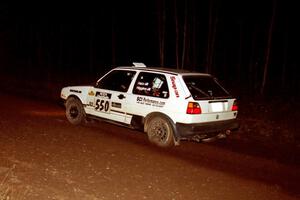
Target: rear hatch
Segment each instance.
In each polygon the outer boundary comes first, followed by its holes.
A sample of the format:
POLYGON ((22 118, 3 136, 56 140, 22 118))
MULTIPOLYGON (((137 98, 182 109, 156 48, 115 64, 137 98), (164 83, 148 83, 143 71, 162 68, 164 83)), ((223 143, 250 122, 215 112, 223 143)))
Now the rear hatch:
POLYGON ((194 104, 199 104, 200 108, 200 113, 187 113, 190 114, 194 114, 193 117, 199 119, 196 121, 202 121, 200 122, 207 121, 207 122, 214 121, 220 121, 225 120, 232 119, 236 117, 237 110, 236 101, 229 93, 217 80, 217 79, 209 75, 184 75, 183 79, 194 101, 194 104))

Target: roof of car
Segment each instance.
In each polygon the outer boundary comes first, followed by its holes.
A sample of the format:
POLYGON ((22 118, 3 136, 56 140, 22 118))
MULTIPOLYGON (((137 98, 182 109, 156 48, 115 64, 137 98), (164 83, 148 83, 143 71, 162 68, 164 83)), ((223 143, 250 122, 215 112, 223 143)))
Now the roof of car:
POLYGON ((144 71, 161 72, 170 74, 179 75, 197 75, 212 76, 209 74, 205 73, 195 72, 187 70, 181 69, 168 68, 164 67, 139 67, 125 66, 121 66, 114 69, 124 69, 139 70, 144 71))

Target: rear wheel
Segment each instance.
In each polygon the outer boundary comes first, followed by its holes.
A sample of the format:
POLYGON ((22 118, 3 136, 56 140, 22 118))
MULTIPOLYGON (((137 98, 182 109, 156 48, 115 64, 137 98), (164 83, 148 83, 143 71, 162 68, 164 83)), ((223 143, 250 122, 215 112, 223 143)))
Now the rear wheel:
POLYGON ((82 124, 85 120, 86 116, 82 103, 77 99, 72 97, 68 99, 66 103, 66 116, 69 122, 75 125, 82 124))
POLYGON ((170 121, 165 117, 160 115, 157 115, 152 117, 148 120, 147 129, 146 131, 148 136, 149 141, 154 144, 161 147, 169 147, 174 145, 174 141, 173 128, 170 121))

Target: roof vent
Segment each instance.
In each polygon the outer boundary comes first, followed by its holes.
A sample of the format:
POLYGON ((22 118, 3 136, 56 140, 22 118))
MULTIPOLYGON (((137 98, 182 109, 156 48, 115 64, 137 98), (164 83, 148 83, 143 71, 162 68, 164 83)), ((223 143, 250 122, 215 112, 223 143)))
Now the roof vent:
POLYGON ((133 63, 134 67, 146 67, 146 65, 144 63, 134 62, 133 63))

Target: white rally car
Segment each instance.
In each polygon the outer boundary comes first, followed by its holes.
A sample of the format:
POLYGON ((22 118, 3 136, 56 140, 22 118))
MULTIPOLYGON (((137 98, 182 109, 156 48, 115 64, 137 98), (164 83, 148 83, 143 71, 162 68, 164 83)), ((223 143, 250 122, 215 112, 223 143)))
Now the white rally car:
POLYGON ((236 119, 238 111, 237 101, 222 87, 214 77, 208 74, 196 73, 180 70, 161 68, 149 68, 141 63, 134 63, 134 66, 114 68, 98 80, 95 86, 71 86, 62 88, 61 93, 61 98, 65 101, 66 111, 66 116, 69 122, 76 125, 81 123, 86 122, 86 118, 100 119, 121 124, 135 129, 139 129, 147 133, 149 140, 156 145, 163 147, 179 144, 180 140, 186 139, 190 139, 198 141, 206 141, 212 138, 220 138, 230 134, 231 130, 237 129, 239 125, 236 119))

